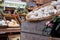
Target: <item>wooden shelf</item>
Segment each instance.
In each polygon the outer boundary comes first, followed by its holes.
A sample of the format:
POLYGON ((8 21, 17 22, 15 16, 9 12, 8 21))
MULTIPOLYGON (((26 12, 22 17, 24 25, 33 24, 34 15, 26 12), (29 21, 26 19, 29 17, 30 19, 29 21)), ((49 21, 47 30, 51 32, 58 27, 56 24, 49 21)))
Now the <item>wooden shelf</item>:
POLYGON ((20 28, 0 28, 0 32, 10 33, 11 32, 20 32, 20 28))

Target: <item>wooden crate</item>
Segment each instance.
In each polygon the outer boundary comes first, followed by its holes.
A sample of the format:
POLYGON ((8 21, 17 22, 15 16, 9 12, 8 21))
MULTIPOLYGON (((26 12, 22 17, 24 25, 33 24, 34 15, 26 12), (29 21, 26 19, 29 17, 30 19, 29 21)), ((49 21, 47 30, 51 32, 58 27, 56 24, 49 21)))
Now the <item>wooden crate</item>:
POLYGON ((45 26, 46 21, 44 21, 38 22, 40 21, 36 22, 30 22, 26 21, 22 23, 21 26, 21 31, 29 32, 33 33, 42 34, 42 31, 45 26))
POLYGON ((50 37, 49 37, 38 35, 26 33, 21 33, 21 40, 50 40, 50 37))
POLYGON ((21 32, 21 40, 60 40, 60 38, 49 37, 47 36, 38 35, 34 34, 26 33, 21 32))

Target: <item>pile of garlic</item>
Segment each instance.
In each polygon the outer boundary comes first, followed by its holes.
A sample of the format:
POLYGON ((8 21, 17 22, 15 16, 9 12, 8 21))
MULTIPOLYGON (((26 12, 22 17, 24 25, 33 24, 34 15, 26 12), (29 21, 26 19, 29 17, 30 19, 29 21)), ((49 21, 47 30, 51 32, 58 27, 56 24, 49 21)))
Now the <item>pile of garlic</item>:
POLYGON ((51 6, 55 7, 58 12, 60 11, 60 0, 56 0, 58 1, 53 1, 51 2, 51 6))
POLYGON ((39 20, 41 18, 51 16, 53 14, 57 14, 58 11, 60 11, 60 1, 58 0, 57 1, 53 1, 49 4, 51 5, 46 6, 34 11, 29 12, 29 13, 26 15, 30 17, 26 17, 27 20, 28 18, 31 19, 35 19, 33 20, 38 19, 39 20))

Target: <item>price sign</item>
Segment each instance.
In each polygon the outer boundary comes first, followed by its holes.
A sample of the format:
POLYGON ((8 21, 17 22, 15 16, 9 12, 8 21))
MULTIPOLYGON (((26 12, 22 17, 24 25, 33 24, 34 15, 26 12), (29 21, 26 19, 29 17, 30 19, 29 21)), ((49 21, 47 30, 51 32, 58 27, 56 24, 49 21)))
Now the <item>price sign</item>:
POLYGON ((25 8, 26 6, 26 2, 15 2, 9 1, 5 1, 5 7, 9 7, 20 8, 25 8))

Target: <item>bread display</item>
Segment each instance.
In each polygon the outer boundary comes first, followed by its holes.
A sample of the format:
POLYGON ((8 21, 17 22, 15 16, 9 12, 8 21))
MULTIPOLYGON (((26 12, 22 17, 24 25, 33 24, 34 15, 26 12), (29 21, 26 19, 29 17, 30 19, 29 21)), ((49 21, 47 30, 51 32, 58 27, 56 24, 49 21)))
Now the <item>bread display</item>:
POLYGON ((21 26, 17 23, 18 22, 12 19, 11 20, 11 21, 8 20, 6 21, 8 26, 11 27, 18 27, 21 26))

